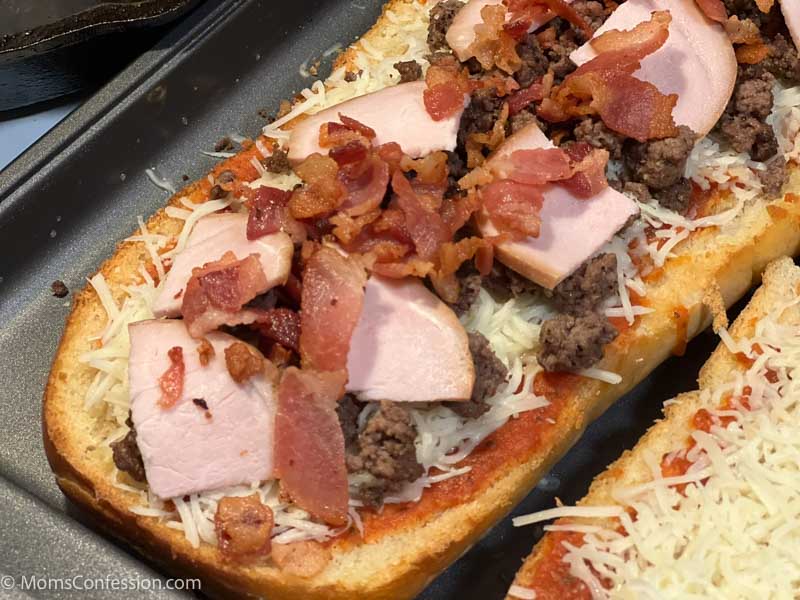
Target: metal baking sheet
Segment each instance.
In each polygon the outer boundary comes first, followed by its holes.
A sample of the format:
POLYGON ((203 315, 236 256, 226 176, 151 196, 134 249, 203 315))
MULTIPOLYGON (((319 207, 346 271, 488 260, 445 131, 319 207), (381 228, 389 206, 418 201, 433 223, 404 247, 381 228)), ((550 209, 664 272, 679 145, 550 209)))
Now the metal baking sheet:
MULTIPOLYGON (((144 170, 153 167, 180 187, 184 175, 192 180, 203 176, 214 162, 199 152, 212 149, 217 139, 234 132, 254 136, 264 123, 258 110, 276 111, 279 102, 311 83, 300 75, 299 66, 338 43, 346 44, 368 29, 381 11, 379 1, 296 0, 292 2, 238 1, 204 4, 156 48, 148 52, 0 174, 0 503, 0 576, 31 574, 102 576, 117 572, 147 578, 157 573, 130 549, 97 535, 90 520, 64 499, 54 482, 41 445, 40 414, 42 391, 71 300, 52 297, 49 284, 58 278, 74 291, 113 251, 116 243, 134 230, 136 215, 149 215, 164 203, 167 195, 150 184, 144 170)), ((584 494, 592 477, 635 442, 660 413, 662 401, 694 387, 698 369, 717 341, 707 332, 694 341, 685 357, 668 361, 589 428, 581 440, 514 512, 520 514, 552 506, 556 496, 569 503, 584 494)), ((426 589, 421 600, 501 598, 519 565, 542 531, 536 527, 514 529, 507 518, 426 589)), ((12 597, 53 597, 52 593, 15 590, 12 597)), ((84 598, 106 598, 107 591, 83 591, 84 598)), ((0 597, 13 594, 0 589, 0 597)))

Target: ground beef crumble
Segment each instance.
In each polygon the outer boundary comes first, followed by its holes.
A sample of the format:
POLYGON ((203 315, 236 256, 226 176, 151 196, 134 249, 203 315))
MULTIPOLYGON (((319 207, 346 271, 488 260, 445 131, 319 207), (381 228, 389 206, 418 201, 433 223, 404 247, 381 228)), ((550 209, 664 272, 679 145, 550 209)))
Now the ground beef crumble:
POLYGON ((494 296, 502 301, 519 296, 526 293, 534 294, 542 290, 540 286, 519 274, 512 269, 495 260, 493 264, 491 272, 483 279, 483 286, 494 296))
POLYGON ((503 103, 503 99, 498 97, 495 88, 484 88, 475 91, 471 97, 470 103, 462 114, 457 139, 459 146, 464 147, 469 136, 474 133, 484 133, 491 130, 500 113, 503 103))
POLYGON ((522 88, 526 88, 544 76, 548 69, 548 60, 537 39, 535 33, 527 34, 525 39, 516 46, 516 51, 522 62, 521 67, 515 72, 514 77, 517 82, 522 88))
POLYGON ((484 335, 476 332, 468 333, 470 351, 475 369, 475 382, 471 398, 467 401, 453 402, 446 402, 445 405, 462 417, 471 419, 479 417, 491 408, 485 401, 495 395, 499 387, 507 378, 508 370, 495 354, 484 335))
POLYGON ((559 310, 568 314, 579 315, 594 310, 617 289, 617 262, 616 255, 608 252, 594 257, 585 262, 578 270, 556 286, 552 292, 552 298, 559 310))
POLYGON ((783 187, 788 180, 788 167, 785 159, 782 155, 778 155, 766 162, 766 170, 757 172, 763 187, 763 192, 767 197, 772 198, 779 196, 783 187))
POLYGON ((405 83, 419 80, 422 76, 422 67, 416 60, 408 60, 395 63, 393 65, 400 75, 400 83, 405 83))
POLYGON ((265 169, 270 172, 276 174, 286 174, 291 173, 292 169, 288 159, 288 153, 281 149, 282 148, 275 147, 271 156, 265 158, 263 162, 265 169))
POLYGON ((692 196, 692 186, 689 180, 682 178, 675 184, 666 188, 652 192, 652 196, 661 206, 681 214, 686 212, 690 204, 692 196))
POLYGON ((590 117, 586 117, 576 124, 573 131, 575 140, 579 142, 587 142, 596 148, 608 150, 610 158, 618 160, 622 158, 623 151, 624 137, 609 129, 601 120, 590 117))
POLYGON ((113 460, 115 465, 119 470, 127 473, 135 480, 143 482, 146 481, 145 471, 141 454, 137 444, 137 435, 130 416, 126 420, 126 424, 130 428, 125 437, 120 440, 110 444, 113 460))
POLYGON ((628 140, 625 145, 624 158, 627 176, 629 180, 645 184, 651 191, 666 189, 676 184, 682 179, 688 157, 694 145, 696 136, 687 126, 679 126, 679 134, 675 137, 644 142, 638 142, 634 140, 628 140))
POLYGON ((540 335, 540 347, 537 358, 541 366, 547 371, 553 372, 578 370, 590 367, 603 357, 603 347, 617 337, 617 331, 606 318, 596 313, 587 313, 582 316, 560 314, 543 322, 540 335))
POLYGON ((455 313, 459 316, 466 314, 478 298, 482 283, 482 277, 472 269, 469 273, 459 277, 460 289, 458 299, 451 307, 455 313))
POLYGON ((457 12, 464 6, 464 2, 457 0, 446 0, 435 5, 430 13, 430 19, 427 38, 427 43, 431 51, 449 50, 445 36, 457 12))
POLYGON ((51 283, 51 291, 52 295, 58 298, 62 298, 66 297, 69 293, 69 289, 63 281, 59 280, 56 280, 51 283))

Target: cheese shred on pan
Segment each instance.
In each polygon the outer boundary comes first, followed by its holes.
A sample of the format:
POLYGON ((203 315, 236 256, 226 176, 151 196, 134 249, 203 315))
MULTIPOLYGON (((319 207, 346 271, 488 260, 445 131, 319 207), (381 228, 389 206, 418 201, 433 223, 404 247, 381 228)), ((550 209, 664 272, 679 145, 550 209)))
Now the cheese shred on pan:
POLYGON ((581 580, 596 599, 621 598, 797 598, 800 591, 800 424, 800 334, 796 319, 789 325, 780 318, 799 301, 795 299, 758 322, 753 337, 733 344, 737 352, 746 349, 754 363, 745 373, 739 373, 726 384, 702 391, 701 403, 712 415, 711 431, 691 431, 692 450, 685 444, 664 456, 666 461, 682 458, 691 462, 684 476, 662 477, 660 456, 645 456, 653 479, 635 486, 612 489, 615 506, 562 507, 513 520, 516 526, 557 518, 566 519, 547 529, 583 533, 583 545, 562 542, 567 552, 563 559, 573 576, 581 580), (593 517, 606 520, 587 523, 582 518, 593 517), (728 398, 731 408, 718 409, 728 398), (675 486, 686 485, 681 494, 675 486))

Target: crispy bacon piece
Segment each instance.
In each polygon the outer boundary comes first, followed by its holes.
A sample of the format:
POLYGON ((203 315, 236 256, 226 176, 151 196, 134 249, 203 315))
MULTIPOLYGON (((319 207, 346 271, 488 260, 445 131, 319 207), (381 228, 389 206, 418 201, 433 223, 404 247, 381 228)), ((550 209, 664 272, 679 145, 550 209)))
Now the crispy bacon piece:
POLYGON ((500 233, 505 234, 511 239, 523 239, 527 237, 538 237, 541 223, 540 212, 543 202, 543 196, 540 187, 528 185, 509 180, 499 180, 482 187, 479 193, 484 207, 490 219, 500 233))
POLYGON ((541 101, 544 97, 544 85, 540 82, 535 82, 528 87, 520 90, 509 96, 508 103, 509 115, 514 115, 520 112, 531 103, 541 101))
MULTIPOLYGON (((439 245, 449 240, 452 234, 440 215, 436 212, 437 207, 430 202, 435 199, 425 195, 418 195, 403 174, 395 171, 392 181, 392 187, 396 195, 397 205, 405 214, 406 226, 413 241, 418 255, 423 259, 430 260, 437 252, 439 245)), ((440 205, 442 198, 438 198, 440 205)))
POLYGON ((509 74, 516 72, 520 67, 522 62, 516 51, 517 38, 519 31, 512 24, 507 31, 506 16, 507 12, 506 7, 501 4, 490 4, 481 9, 482 22, 474 27, 475 33, 475 38, 468 48, 469 53, 476 58, 486 71, 496 67, 509 74))
POLYGON ((157 404, 163 409, 171 408, 180 398, 183 392, 183 388, 185 372, 185 365, 183 359, 183 349, 179 346, 174 346, 168 352, 168 356, 170 361, 170 365, 164 373, 159 377, 159 385, 161 389, 161 396, 157 404))
POLYGON ((293 191, 289 203, 291 214, 295 219, 303 219, 316 217, 327 214, 339 207, 346 197, 346 190, 338 178, 338 165, 333 158, 314 153, 296 167, 294 172, 307 184, 293 191))
POLYGON ((386 193, 389 181, 389 165, 377 156, 371 156, 358 162, 341 166, 338 175, 339 180, 347 191, 346 197, 339 207, 340 211, 349 216, 356 217, 369 212, 379 207, 386 193))
POLYGON ((734 44, 758 45, 763 44, 759 27, 753 21, 748 19, 742 20, 736 15, 731 15, 723 25, 730 41, 734 44))
POLYGON ((429 261, 425 261, 417 257, 410 257, 404 261, 394 262, 377 263, 372 266, 372 272, 376 274, 395 279, 400 279, 409 276, 424 278, 434 271, 434 264, 429 261))
POLYGON ((339 117, 342 124, 351 130, 358 133, 369 140, 374 140, 376 136, 375 130, 352 118, 339 113, 339 117))
POLYGON ((766 59, 769 55, 770 51, 768 46, 762 43, 750 44, 741 46, 735 49, 737 62, 741 64, 757 64, 766 59))
POLYGON ((521 21, 526 24, 525 33, 528 27, 537 17, 537 13, 541 13, 543 9, 549 10, 557 16, 562 18, 581 30, 587 39, 591 38, 594 33, 590 26, 574 8, 563 0, 506 0, 511 17, 512 23, 521 21))
POLYGON ((574 174, 568 179, 559 183, 569 189, 577 198, 586 199, 594 197, 608 186, 606 175, 606 167, 609 157, 608 151, 595 148, 586 142, 577 142, 567 146, 565 151, 571 161, 574 174))
MULTIPOLYGON (((695 0, 696 3, 705 16, 711 20, 723 24, 728 18, 727 12, 722 0, 695 0)), ((774 0, 756 0, 756 3, 763 12, 769 12, 769 7, 767 10, 763 10, 762 5, 770 4, 770 9, 774 0)))
POLYGON ((260 315, 254 327, 265 337, 295 351, 299 351, 300 323, 300 317, 297 312, 291 310, 286 308, 274 308, 266 311, 260 315))
POLYGON ((239 261, 233 253, 227 251, 220 260, 205 264, 200 268, 193 269, 192 276, 187 284, 183 298, 181 311, 191 337, 200 338, 207 332, 215 329, 223 324, 233 325, 252 321, 255 317, 252 311, 242 310, 244 305, 259 294, 267 290, 268 282, 257 255, 253 254, 239 261))
POLYGON ((226 348, 224 352, 226 365, 227 369, 233 380, 237 383, 243 383, 253 376, 263 372, 264 368, 264 358, 257 354, 246 344, 242 342, 235 342, 226 348))
POLYGON ((229 559, 244 560, 251 559, 269 554, 271 533, 274 523, 273 513, 269 507, 264 505, 257 494, 244 497, 224 497, 219 501, 214 518, 214 524, 220 550, 225 558, 229 559))
POLYGON ((510 179, 517 182, 532 185, 542 185, 549 182, 563 180, 569 178, 573 172, 570 158, 566 152, 559 148, 516 149, 507 160, 500 159, 493 161, 491 169, 500 179, 510 179))
POLYGON ((252 240, 280 231, 286 232, 295 243, 300 243, 306 239, 307 235, 305 227, 293 218, 289 212, 288 205, 292 192, 266 186, 255 189, 252 199, 248 201, 247 239, 252 240))
POLYGON ((363 161, 368 156, 368 148, 359 140, 351 140, 345 144, 332 148, 328 155, 335 160, 339 167, 363 161))
POLYGON ((200 343, 197 349, 198 353, 199 359, 201 366, 207 366, 215 354, 214 348, 206 338, 202 338, 200 343))
POLYGON ((459 198, 445 198, 442 202, 440 213, 443 220, 453 235, 465 225, 474 212, 480 208, 480 202, 476 193, 473 191, 465 197, 459 198))
POLYGON ((301 333, 298 341, 303 367, 323 371, 335 371, 345 369, 352 334, 360 315, 363 303, 366 274, 363 266, 354 256, 346 257, 331 247, 323 246, 312 255, 305 266, 301 303, 301 333))
POLYGON ((293 366, 284 371, 278 390, 278 404, 275 422, 275 465, 282 489, 299 506, 325 522, 338 527, 346 523, 349 497, 343 433, 335 410, 337 401, 343 395, 346 371, 327 372, 301 371, 293 366))
POLYGON ((457 81, 446 81, 425 89, 423 93, 423 101, 428 113, 434 121, 440 121, 454 115, 463 107, 464 99, 464 94, 461 87, 457 81))
POLYGON ((380 209, 376 209, 357 217, 351 217, 343 213, 339 213, 333 216, 329 220, 334 227, 332 233, 341 242, 346 245, 351 243, 360 235, 364 228, 380 217, 381 213, 380 209))

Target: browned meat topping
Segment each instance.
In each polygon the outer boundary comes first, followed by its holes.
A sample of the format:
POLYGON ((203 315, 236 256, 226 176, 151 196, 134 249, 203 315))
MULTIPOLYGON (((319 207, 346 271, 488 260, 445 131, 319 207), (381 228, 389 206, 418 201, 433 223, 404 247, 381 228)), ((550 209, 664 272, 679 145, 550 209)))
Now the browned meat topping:
POLYGON ((458 0, 445 0, 435 5, 430 13, 430 19, 427 39, 427 43, 431 51, 449 50, 445 36, 457 12, 463 7, 464 3, 458 0))
POLYGON ((462 192, 458 186, 458 180, 462 177, 467 174, 468 170, 464 161, 458 153, 454 152, 447 152, 448 184, 447 196, 455 196, 462 192))
POLYGON ((652 193, 652 197, 660 204, 664 207, 679 213, 685 213, 688 208, 691 201, 692 193, 692 187, 690 181, 682 177, 678 182, 671 186, 661 190, 657 190, 652 193))
POLYGON ((551 26, 555 28, 556 34, 555 39, 545 50, 549 65, 555 76, 555 83, 560 83, 567 75, 576 69, 575 65, 568 56, 581 45, 584 41, 582 33, 578 32, 566 21, 557 17, 551 22, 551 26))
POLYGON ((769 55, 760 65, 762 66, 777 78, 790 85, 796 85, 800 84, 800 57, 797 50, 792 42, 787 40, 782 34, 778 34, 768 43, 769 49, 769 55))
POLYGON ((226 136, 222 138, 215 143, 214 150, 216 152, 230 152, 234 150, 235 146, 231 138, 226 136))
POLYGON ((135 480, 145 482, 146 478, 144 466, 141 454, 137 444, 137 435, 130 416, 129 416, 126 423, 130 429, 124 438, 110 444, 113 460, 115 465, 119 470, 127 473, 135 480))
POLYGON ((518 55, 521 60, 521 66, 513 76, 522 88, 528 87, 533 83, 537 81, 545 75, 548 69, 549 62, 534 33, 527 35, 525 39, 516 46, 516 50, 518 55))
POLYGON ((463 147, 472 133, 484 133, 491 130, 500 113, 504 101, 497 96, 495 88, 484 88, 475 91, 471 96, 470 103, 461 115, 457 140, 459 145, 463 147))
POLYGON ((356 81, 361 73, 360 69, 357 73, 355 72, 347 71, 344 76, 344 80, 348 82, 352 82, 356 81))
POLYGON ((514 297, 514 298, 526 293, 535 293, 541 290, 539 286, 498 261, 494 261, 492 269, 488 276, 484 277, 483 284, 486 289, 500 300, 504 300, 514 297))
POLYGON ((53 296, 60 298, 64 298, 69 294, 69 290, 63 281, 59 280, 56 280, 51 283, 51 291, 53 296))
POLYGON ((219 184, 212 186, 209 192, 209 197, 211 200, 215 200, 224 198, 227 194, 227 193, 219 184))
POLYGON ((540 334, 540 349, 537 356, 540 365, 547 371, 572 371, 590 367, 603 357, 603 347, 617 337, 617 331, 606 318, 595 313, 588 313, 578 317, 566 314, 560 314, 544 322, 540 334))
POLYGON ((589 25, 594 32, 601 27, 613 10, 606 8, 603 3, 593 0, 575 0, 571 6, 589 25))
POLYGON ((619 181, 617 186, 610 182, 610 185, 614 185, 615 189, 630 195, 640 202, 646 203, 652 200, 652 196, 646 185, 634 182, 626 182, 623 184, 619 181))
POLYGON ((352 448, 357 445, 358 437, 358 416, 363 408, 363 404, 359 402, 352 394, 347 394, 339 400, 336 410, 343 433, 346 448, 352 448))
POLYGON ((422 67, 417 61, 413 60, 396 62, 393 66, 399 73, 401 77, 400 82, 405 83, 419 80, 422 76, 422 67))
POLYGON ((266 170, 272 173, 279 174, 287 174, 291 172, 291 166, 289 162, 287 153, 282 149, 278 147, 275 147, 271 155, 263 160, 263 163, 266 170))
POLYGON ((531 123, 535 122, 540 129, 542 129, 542 125, 532 112, 524 108, 523 110, 511 116, 509 120, 511 133, 515 133, 531 123))
POLYGON ((624 157, 628 178, 633 181, 645 184, 651 190, 662 190, 673 186, 682 179, 688 157, 693 147, 696 136, 687 126, 680 126, 678 137, 650 141, 642 143, 631 140, 627 141, 624 157))
POLYGON ((579 315, 597 309, 601 302, 611 295, 617 288, 617 263, 616 254, 606 253, 594 257, 585 262, 578 270, 556 286, 552 293, 552 297, 560 311, 574 315, 579 315))
POLYGON ((487 412, 490 408, 486 401, 496 393, 499 386, 507 379, 508 371, 504 364, 500 361, 491 348, 487 339, 481 333, 469 333, 469 346, 473 361, 476 377, 471 398, 467 401, 457 402, 448 402, 444 404, 459 415, 465 418, 476 418, 487 412))
POLYGON ((766 170, 757 172, 763 187, 763 191, 766 196, 771 198, 779 196, 783 187, 788 180, 788 169, 786 160, 782 155, 778 155, 766 162, 766 170))
POLYGON ((590 117, 586 117, 574 126, 574 136, 576 141, 581 142, 586 142, 599 149, 606 149, 609 153, 611 158, 618 160, 622 158, 624 138, 615 132, 609 129, 601 120, 590 117))
POLYGON ((242 342, 235 342, 225 349, 225 358, 227 369, 234 381, 238 383, 242 383, 251 377, 263 371, 264 366, 263 359, 259 356, 246 344, 242 342))
POLYGON ((362 431, 358 432, 357 443, 348 448, 347 459, 348 472, 365 472, 372 476, 372 481, 361 486, 358 493, 364 503, 372 507, 380 505, 385 494, 399 489, 404 483, 413 481, 423 475, 425 469, 417 462, 414 442, 417 436, 417 430, 407 410, 399 403, 385 401, 380 403, 380 408, 368 419, 362 431))
POLYGON ((461 316, 467 313, 471 307, 478 298, 482 281, 482 277, 477 273, 473 271, 459 278, 460 288, 458 300, 451 307, 457 315, 461 316))
POLYGON ((208 410, 208 405, 207 403, 204 399, 200 398, 193 398, 192 401, 194 405, 203 410, 206 411, 208 410))
POLYGON ((261 555, 267 555, 270 551, 270 537, 274 522, 273 514, 270 508, 264 505, 257 494, 245 497, 224 497, 219 501, 214 519, 215 529, 220 550, 225 558, 241 560, 253 559, 261 555))
POLYGON ((206 366, 214 356, 215 354, 214 348, 206 338, 202 338, 202 339, 197 349, 201 366, 206 366))

